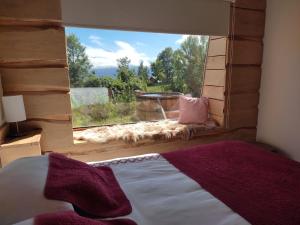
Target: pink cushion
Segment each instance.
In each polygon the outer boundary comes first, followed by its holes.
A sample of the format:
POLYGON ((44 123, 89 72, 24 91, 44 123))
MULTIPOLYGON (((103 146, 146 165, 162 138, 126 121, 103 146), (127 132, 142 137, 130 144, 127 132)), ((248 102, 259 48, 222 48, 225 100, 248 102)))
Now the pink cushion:
POLYGON ((192 97, 180 96, 179 101, 179 111, 180 109, 179 123, 189 124, 190 123, 203 123, 207 121, 208 119, 208 100, 206 97, 194 98, 192 97))

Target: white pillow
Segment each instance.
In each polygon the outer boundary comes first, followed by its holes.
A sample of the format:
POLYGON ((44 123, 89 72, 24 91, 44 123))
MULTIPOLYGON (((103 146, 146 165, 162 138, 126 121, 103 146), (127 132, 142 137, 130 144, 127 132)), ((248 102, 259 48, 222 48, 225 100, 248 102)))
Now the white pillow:
POLYGON ((27 220, 14 224, 15 225, 34 225, 34 218, 32 218, 27 220))
POLYGON ((49 200, 45 198, 43 193, 48 171, 48 156, 40 156, 38 157, 31 157, 17 160, 0 170, 0 225, 9 225, 34 217, 39 214, 53 212, 69 210, 74 210, 71 204, 65 202, 53 200, 49 200))

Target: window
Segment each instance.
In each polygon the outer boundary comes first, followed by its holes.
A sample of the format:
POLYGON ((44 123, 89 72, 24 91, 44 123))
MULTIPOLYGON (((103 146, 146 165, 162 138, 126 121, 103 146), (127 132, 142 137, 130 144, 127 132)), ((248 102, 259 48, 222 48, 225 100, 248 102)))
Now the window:
POLYGON ((79 28, 67 27, 67 46, 71 92, 71 96, 73 119, 73 127, 94 126, 110 124, 131 123, 141 121, 150 121, 164 119, 176 119, 178 115, 178 97, 183 94, 195 96, 200 96, 208 38, 206 36, 153 33, 79 28))

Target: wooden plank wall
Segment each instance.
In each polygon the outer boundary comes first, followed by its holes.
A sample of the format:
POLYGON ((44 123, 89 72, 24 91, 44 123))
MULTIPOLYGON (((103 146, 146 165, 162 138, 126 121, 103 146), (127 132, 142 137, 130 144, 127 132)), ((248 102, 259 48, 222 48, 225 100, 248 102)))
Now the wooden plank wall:
POLYGON ((209 43, 207 55, 207 60, 206 64, 205 73, 204 83, 202 95, 209 98, 209 109, 210 117, 219 123, 220 126, 224 126, 224 115, 225 97, 224 92, 225 94, 226 78, 226 62, 227 46, 228 38, 219 36, 211 36, 209 39, 209 43))
POLYGON ((15 95, 20 94, 24 96, 24 100, 27 117, 27 121, 22 124, 23 129, 28 129, 37 127, 43 129, 41 146, 43 151, 49 151, 63 147, 72 146, 73 142, 71 116, 71 108, 69 92, 70 91, 67 65, 65 31, 61 24, 61 9, 59 0, 29 0, 25 2, 22 0, 0 0, 0 73, 2 77, 3 91, 4 95, 15 95))
POLYGON ((207 58, 203 91, 203 96, 209 97, 210 115, 222 126, 231 129, 246 127, 256 127, 257 120, 260 82, 263 46, 266 0, 237 0, 236 3, 231 5, 231 16, 234 21, 231 25, 230 30, 230 35, 227 37, 211 36, 209 40, 208 54, 207 58))
POLYGON ((231 5, 231 15, 234 19, 234 23, 231 24, 230 31, 230 35, 228 38, 228 42, 226 58, 226 88, 225 97, 226 101, 225 110, 225 115, 226 127, 231 129, 245 127, 256 127, 257 123, 259 96, 260 81, 263 50, 263 41, 265 21, 266 0, 237 0, 236 3, 231 5))

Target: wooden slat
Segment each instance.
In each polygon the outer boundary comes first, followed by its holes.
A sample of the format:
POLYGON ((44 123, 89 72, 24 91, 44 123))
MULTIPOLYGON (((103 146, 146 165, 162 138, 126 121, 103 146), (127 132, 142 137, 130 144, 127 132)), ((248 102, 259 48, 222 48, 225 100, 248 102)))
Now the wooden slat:
POLYGON ((71 112, 70 95, 68 94, 54 94, 50 95, 24 95, 24 102, 27 119, 44 120, 58 120, 71 121, 71 112))
POLYGON ((214 70, 221 69, 225 69, 225 56, 217 56, 215 57, 207 57, 206 69, 209 70, 213 69, 214 70))
POLYGON ((63 92, 67 92, 70 90, 69 85, 68 70, 65 68, 38 68, 36 69, 0 69, 0 74, 1 74, 4 86, 4 94, 8 95, 8 94, 12 93, 33 92, 49 91, 56 92, 54 91, 63 92))
POLYGON ((209 36, 210 41, 211 40, 214 40, 224 38, 224 36, 209 36))
POLYGON ((25 0, 27 1, 21 0, 1 0, 0 3, 1 7, 0 8, 0 17, 12 17, 16 18, 39 19, 55 19, 60 20, 61 18, 61 11, 60 0, 25 0))
POLYGON ((204 86, 203 89, 203 96, 210 98, 221 100, 224 100, 224 87, 208 86, 204 86))
POLYGON ((163 141, 157 141, 153 143, 147 145, 135 146, 128 146, 128 144, 121 144, 115 147, 109 144, 102 144, 82 143, 76 144, 70 147, 58 150, 70 157, 75 159, 88 162, 106 160, 115 158, 132 156, 144 154, 155 153, 160 153, 173 151, 178 150, 197 145, 204 144, 212 143, 217 141, 226 140, 234 140, 255 141, 256 133, 256 129, 239 129, 241 130, 229 131, 219 131, 214 134, 204 135, 194 139, 186 141, 185 140, 163 141))
POLYGON ((220 116, 211 114, 210 117, 210 118, 216 122, 218 126, 224 126, 224 116, 220 116))
POLYGON ((246 110, 242 110, 230 111, 229 116, 230 114, 229 127, 231 129, 233 129, 247 127, 256 127, 257 125, 258 108, 254 108, 252 109, 246 110))
POLYGON ((3 124, 2 125, 0 128, 0 144, 4 143, 5 141, 5 139, 7 135, 9 132, 9 127, 7 123, 3 124))
POLYGON ((209 99, 209 113, 215 115, 222 117, 224 114, 224 101, 222 100, 209 99))
POLYGON ((3 91, 2 78, 0 73, 0 128, 5 122, 5 120, 4 115, 2 101, 3 91))
POLYGON ((256 93, 237 94, 234 94, 230 95, 230 110, 233 111, 244 110, 256 108, 258 107, 259 99, 259 95, 256 91, 256 93))
POLYGON ((61 27, 62 25, 62 21, 60 20, 56 20, 38 19, 23 19, 4 17, 0 17, 0 26, 25 26, 44 27, 61 27))
POLYGON ((51 29, 29 28, 24 28, 20 29, 15 27, 2 27, 0 30, 0 66, 7 64, 16 64, 20 63, 24 66, 27 65, 31 66, 36 64, 38 62, 43 63, 47 65, 47 61, 64 61, 65 66, 67 64, 66 60, 66 56, 65 37, 64 29, 51 29))
POLYGON ((214 39, 216 40, 210 40, 209 44, 208 55, 209 56, 215 56, 226 55, 226 50, 227 38, 223 37, 225 38, 214 39))
POLYGON ((225 86, 226 74, 226 70, 206 70, 205 72, 205 76, 204 85, 222 86, 225 86))
POLYGON ((250 9, 259 10, 264 10, 266 7, 266 0, 236 0, 234 6, 237 7, 250 9))
POLYGON ((64 147, 69 147, 73 145, 73 140, 72 123, 70 122, 61 122, 33 121, 27 121, 22 123, 21 124, 21 128, 22 130, 25 126, 27 130, 28 129, 38 128, 42 128, 42 130, 41 147, 43 152, 49 151, 53 151, 55 149, 57 150, 64 147))
POLYGON ((237 36, 246 36, 259 37, 263 37, 264 35, 265 19, 265 13, 261 11, 250 10, 244 9, 236 8, 234 9, 235 15, 235 20, 234 27, 230 28, 232 33, 237 36), (232 31, 233 29, 235 31, 233 32, 232 31))
POLYGON ((232 68, 231 81, 231 93, 241 93, 258 91, 260 87, 261 73, 261 67, 254 66, 244 67, 233 66, 232 68))
POLYGON ((230 54, 228 54, 227 61, 229 63, 236 65, 261 65, 262 62, 263 46, 261 42, 254 41, 240 40, 233 40, 235 41, 230 41, 230 47, 233 48, 233 52, 232 59, 230 54))

